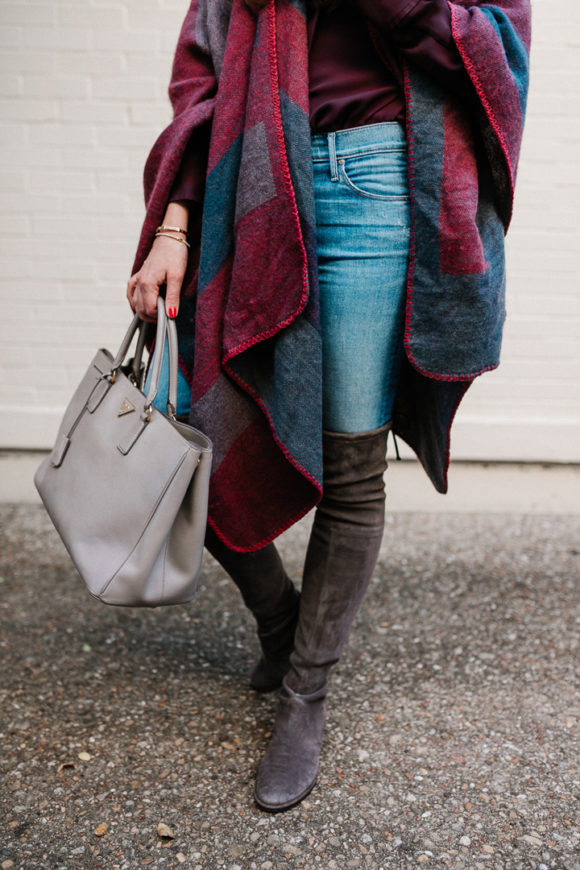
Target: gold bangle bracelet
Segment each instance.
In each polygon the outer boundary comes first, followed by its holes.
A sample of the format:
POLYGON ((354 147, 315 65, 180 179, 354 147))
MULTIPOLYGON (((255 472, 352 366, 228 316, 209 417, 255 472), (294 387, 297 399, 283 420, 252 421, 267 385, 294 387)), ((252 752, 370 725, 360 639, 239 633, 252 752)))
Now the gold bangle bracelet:
POLYGON ((171 234, 167 232, 159 232, 159 231, 155 233, 155 238, 159 236, 165 236, 173 239, 185 245, 190 249, 190 243, 183 239, 171 234))
POLYGON ((178 227, 174 227, 166 225, 161 225, 156 228, 156 232, 159 231, 169 231, 178 232, 188 236, 188 230, 178 227))

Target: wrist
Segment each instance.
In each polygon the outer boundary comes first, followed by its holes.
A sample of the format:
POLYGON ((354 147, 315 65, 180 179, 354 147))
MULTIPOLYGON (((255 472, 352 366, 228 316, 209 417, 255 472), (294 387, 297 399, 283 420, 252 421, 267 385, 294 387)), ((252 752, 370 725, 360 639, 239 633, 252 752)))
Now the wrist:
POLYGON ((168 204, 162 223, 165 224, 178 226, 187 229, 188 227, 189 215, 189 208, 185 201, 176 201, 168 204))

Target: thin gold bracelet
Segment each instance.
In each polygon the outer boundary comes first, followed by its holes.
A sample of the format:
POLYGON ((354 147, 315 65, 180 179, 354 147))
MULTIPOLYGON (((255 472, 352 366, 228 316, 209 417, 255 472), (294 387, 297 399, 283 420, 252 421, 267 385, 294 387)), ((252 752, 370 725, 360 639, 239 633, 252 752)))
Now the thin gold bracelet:
POLYGON ((165 231, 165 230, 169 231, 178 232, 188 236, 188 230, 178 227, 174 227, 166 225, 161 225, 156 228, 156 232, 159 231, 165 231))
POLYGON ((185 245, 190 249, 190 243, 183 239, 169 233, 165 232, 156 232, 155 237, 161 236, 165 236, 173 239, 185 245))

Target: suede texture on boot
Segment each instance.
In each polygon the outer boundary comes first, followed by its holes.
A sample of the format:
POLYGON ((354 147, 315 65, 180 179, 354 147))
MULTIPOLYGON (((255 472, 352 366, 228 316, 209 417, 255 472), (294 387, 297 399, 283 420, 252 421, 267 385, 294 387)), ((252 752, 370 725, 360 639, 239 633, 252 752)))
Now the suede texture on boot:
POLYGON ((286 573, 277 549, 273 543, 257 551, 249 553, 240 553, 229 548, 220 540, 209 526, 206 533, 205 546, 229 575, 239 590, 246 605, 256 619, 258 636, 262 652, 260 659, 250 674, 250 684, 255 690, 263 692, 271 691, 279 687, 289 666, 289 657, 293 647, 295 630, 298 618, 300 594, 286 573))
POLYGON ((306 556, 302 588, 299 619, 287 679, 288 686, 300 694, 307 694, 324 687, 331 668, 339 659, 375 568, 384 530, 385 506, 384 473, 386 469, 386 440, 390 427, 390 422, 379 429, 358 435, 325 432, 323 436, 324 460, 323 497, 317 508, 306 556))
POLYGON ((376 565, 384 528, 384 472, 386 468, 386 441, 390 423, 376 430, 358 435, 324 432, 324 495, 316 511, 305 562, 299 616, 289 670, 284 678, 272 740, 259 767, 256 788, 256 800, 259 806, 272 812, 288 809, 302 800, 315 784, 325 723, 324 701, 329 673, 339 659, 376 565))
POLYGON ((259 807, 270 812, 280 812, 291 808, 301 801, 312 789, 317 779, 320 751, 325 723, 324 692, 319 692, 304 696, 295 693, 284 686, 280 695, 273 736, 260 765, 255 786, 255 800, 259 807))

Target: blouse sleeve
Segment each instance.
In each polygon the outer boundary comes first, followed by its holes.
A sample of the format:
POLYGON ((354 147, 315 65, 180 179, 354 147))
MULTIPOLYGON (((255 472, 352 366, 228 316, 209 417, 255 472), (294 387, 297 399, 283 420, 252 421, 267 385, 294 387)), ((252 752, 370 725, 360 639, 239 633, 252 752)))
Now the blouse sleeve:
POLYGON ((397 48, 403 57, 418 66, 447 88, 457 93, 464 93, 470 86, 470 81, 453 38, 451 28, 451 17, 447 0, 354 0, 359 9, 378 30, 381 36, 397 48))
POLYGON ((196 131, 190 139, 184 152, 180 166, 169 195, 169 202, 181 201, 185 200, 195 204, 200 208, 203 201, 208 157, 210 125, 205 125, 196 131))

